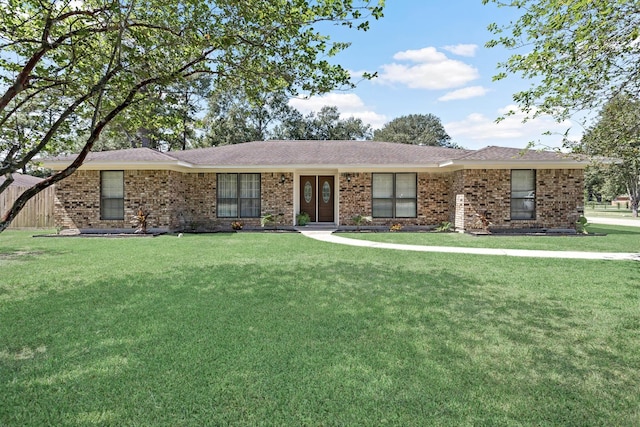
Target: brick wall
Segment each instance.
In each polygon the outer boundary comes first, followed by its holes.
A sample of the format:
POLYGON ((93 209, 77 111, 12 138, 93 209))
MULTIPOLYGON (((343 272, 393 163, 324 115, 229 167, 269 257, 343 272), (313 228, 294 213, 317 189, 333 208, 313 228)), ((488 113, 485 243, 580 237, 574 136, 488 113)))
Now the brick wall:
MULTIPOLYGON (((536 174, 536 220, 510 220, 510 170, 480 169, 440 173, 418 173, 418 218, 394 219, 374 218, 373 225, 389 225, 393 223, 408 225, 437 225, 445 221, 454 222, 456 229, 466 230, 483 228, 478 215, 486 215, 494 228, 574 228, 579 215, 578 207, 582 206, 583 170, 538 170, 536 174)), ((124 228, 131 229, 136 227, 130 221, 139 207, 149 212, 149 227, 176 230, 206 230, 230 228, 231 218, 216 218, 216 173, 186 173, 156 170, 124 171, 125 189, 125 220, 100 220, 100 171, 79 171, 56 185, 55 212, 55 225, 65 228, 124 228)), ((344 172, 337 177, 336 186, 339 190, 339 211, 340 225, 354 225, 351 218, 357 215, 371 215, 372 173, 350 173, 350 182, 344 172)), ((284 214, 278 218, 281 225, 294 224, 294 178, 292 173, 261 173, 261 213, 284 214), (281 175, 285 175, 285 183, 280 182, 281 175)), ((261 218, 240 218, 248 226, 259 226, 261 218)))
MULTIPOLYGON (((261 177, 261 189, 262 197, 261 206, 262 214, 271 214, 278 215, 278 225, 292 225, 294 222, 294 205, 293 196, 294 184, 293 173, 275 172, 273 173, 263 173, 261 177), (283 175, 285 176, 285 182, 281 184, 280 180, 283 175)), ((260 218, 255 224, 260 225, 260 218)))
POLYGON ((575 228, 575 223, 579 217, 578 208, 582 206, 583 190, 583 171, 579 169, 557 170, 541 169, 536 171, 536 214, 533 220, 510 220, 511 169, 478 169, 470 170, 456 171, 454 178, 455 206, 454 222, 457 230, 483 229, 482 216, 486 217, 490 223, 490 227, 495 229, 510 228, 575 228))
POLYGON ((358 215, 369 216, 371 215, 372 206, 371 173, 349 173, 350 181, 347 180, 347 173, 343 173, 338 176, 337 185, 339 189, 339 211, 340 225, 354 225, 352 218, 358 215))
MULTIPOLYGON (((417 205, 417 218, 400 218, 396 219, 382 218, 373 218, 372 225, 387 225, 398 223, 405 225, 436 225, 449 220, 451 187, 452 183, 452 173, 417 173, 418 184, 417 205)), ((372 173, 349 173, 350 181, 347 181, 347 172, 339 175, 340 203, 340 225, 354 225, 352 218, 357 215, 372 216, 372 173)))
POLYGON ((139 208, 150 214, 148 219, 150 228, 170 228, 175 224, 176 212, 181 206, 181 195, 182 186, 180 173, 160 170, 144 171, 128 170, 124 172, 124 220, 101 220, 100 215, 100 171, 88 171, 80 170, 56 185, 55 218, 56 226, 64 228, 85 228, 107 229, 120 228, 127 229, 136 227, 131 221, 139 208))

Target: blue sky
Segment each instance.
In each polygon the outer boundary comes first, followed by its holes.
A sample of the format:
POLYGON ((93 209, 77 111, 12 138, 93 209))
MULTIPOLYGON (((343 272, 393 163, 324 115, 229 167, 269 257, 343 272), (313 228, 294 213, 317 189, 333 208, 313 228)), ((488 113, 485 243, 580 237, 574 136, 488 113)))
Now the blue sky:
POLYGON ((522 124, 523 114, 519 112, 497 124, 494 120, 509 109, 516 109, 511 94, 530 86, 531 82, 514 75, 497 83, 491 80, 498 71, 497 64, 513 53, 500 48, 487 49, 483 45, 493 37, 486 27, 491 23, 505 24, 518 18, 518 11, 511 8, 497 8, 494 4, 482 5, 481 0, 387 0, 383 19, 371 22, 370 31, 364 32, 333 27, 330 31, 333 40, 351 42, 352 46, 337 56, 336 60, 355 75, 361 75, 363 71, 378 72, 378 79, 360 82, 355 90, 336 92, 306 100, 294 99, 290 103, 303 112, 317 111, 324 105, 336 105, 344 117, 355 116, 377 129, 396 117, 411 114, 433 114, 439 117, 451 138, 464 148, 475 149, 493 145, 524 148, 530 140, 543 147, 558 147, 561 143, 561 133, 571 127, 571 137, 579 140, 581 132, 579 125, 571 122, 557 123, 547 116, 522 124), (556 132, 549 136, 542 135, 546 131, 556 132))

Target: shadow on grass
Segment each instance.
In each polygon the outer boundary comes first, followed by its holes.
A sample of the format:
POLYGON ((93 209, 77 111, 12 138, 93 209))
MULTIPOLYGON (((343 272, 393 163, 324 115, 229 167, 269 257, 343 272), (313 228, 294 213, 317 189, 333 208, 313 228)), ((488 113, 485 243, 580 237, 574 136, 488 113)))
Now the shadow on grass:
POLYGON ((640 227, 634 228, 633 227, 615 226, 610 225, 606 226, 601 226, 593 224, 589 224, 587 228, 590 233, 598 234, 615 235, 635 235, 640 236, 640 227))
POLYGON ((592 316, 549 294, 476 279, 437 268, 423 270, 345 261, 321 261, 313 265, 271 266, 227 263, 199 268, 177 268, 170 273, 121 275, 117 280, 79 280, 59 284, 57 292, 41 291, 1 312, 3 345, 0 349, 0 424, 11 425, 150 424, 314 425, 533 424, 627 424, 638 419, 638 373, 628 355, 612 343, 633 337, 633 331, 594 330, 592 316))

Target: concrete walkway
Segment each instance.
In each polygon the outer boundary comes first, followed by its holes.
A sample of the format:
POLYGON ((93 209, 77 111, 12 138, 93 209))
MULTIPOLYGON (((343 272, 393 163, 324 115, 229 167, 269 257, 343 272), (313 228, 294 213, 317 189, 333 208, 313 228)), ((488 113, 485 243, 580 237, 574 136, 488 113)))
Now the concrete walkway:
POLYGON ((334 230, 328 229, 322 230, 302 229, 298 229, 304 236, 325 242, 339 244, 364 247, 424 252, 434 252, 463 254, 486 255, 495 255, 521 257, 576 259, 609 260, 640 261, 640 253, 585 252, 573 251, 549 251, 537 250, 503 249, 479 248, 436 246, 428 246, 401 244, 385 243, 354 239, 344 237, 333 234, 334 230))
POLYGON ((597 217, 587 216, 588 223, 596 224, 611 225, 629 226, 636 227, 640 227, 640 219, 627 219, 611 217, 597 217))

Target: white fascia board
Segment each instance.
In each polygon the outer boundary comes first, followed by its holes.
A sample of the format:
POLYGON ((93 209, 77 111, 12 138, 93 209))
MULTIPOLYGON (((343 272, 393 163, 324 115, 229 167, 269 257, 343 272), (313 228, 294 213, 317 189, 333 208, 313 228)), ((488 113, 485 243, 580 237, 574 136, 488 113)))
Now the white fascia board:
POLYGON ((439 164, 402 164, 380 165, 354 164, 292 164, 270 165, 218 165, 214 166, 204 165, 194 165, 189 172, 239 171, 273 172, 290 171, 303 171, 307 170, 320 171, 346 171, 359 172, 382 171, 421 171, 426 170, 439 171, 439 164))
POLYGON ((585 169, 590 163, 587 161, 468 161, 464 162, 448 161, 440 164, 440 168, 450 168, 455 170, 464 169, 585 169))

